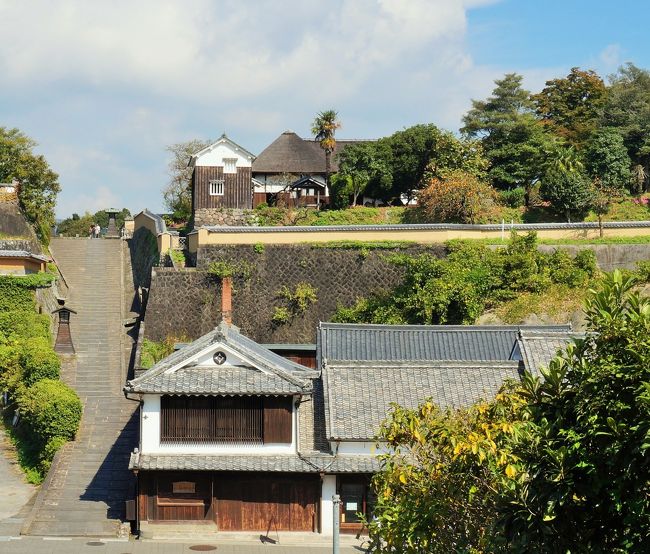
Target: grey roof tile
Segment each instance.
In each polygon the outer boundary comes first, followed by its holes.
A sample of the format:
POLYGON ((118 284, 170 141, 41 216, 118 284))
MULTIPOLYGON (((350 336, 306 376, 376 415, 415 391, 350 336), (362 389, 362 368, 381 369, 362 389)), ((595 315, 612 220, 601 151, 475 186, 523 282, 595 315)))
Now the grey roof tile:
POLYGON ((286 455, 195 455, 184 455, 146 454, 135 452, 130 455, 129 469, 146 471, 161 470, 225 471, 295 472, 304 473, 321 473, 374 472, 379 469, 379 462, 376 457, 359 455, 337 456, 328 455, 312 456, 286 455))
POLYGON ((127 382, 125 388, 126 392, 147 393, 211 394, 286 394, 311 393, 312 379, 318 376, 318 372, 286 359, 274 353, 241 334, 236 327, 221 323, 217 328, 162 360, 140 376, 127 382), (250 360, 254 367, 190 366, 172 370, 176 366, 190 360, 194 356, 215 343, 221 343, 250 360))
POLYGON ((322 358, 328 361, 406 361, 461 360, 488 361, 509 360, 520 331, 539 330, 558 332, 568 332, 572 328, 568 325, 546 326, 465 326, 443 325, 434 326, 414 325, 386 325, 321 323, 318 335, 319 346, 322 358))
POLYGON ((372 440, 390 409, 392 402, 408 408, 415 408, 429 396, 441 409, 466 407, 481 399, 491 399, 507 379, 520 379, 519 361, 481 362, 434 361, 425 364, 416 362, 401 364, 393 363, 357 362, 353 364, 326 363, 323 368, 323 385, 326 392, 325 397, 326 429, 328 438, 332 440, 372 440))
POLYGON ((521 332, 518 339, 518 343, 522 358, 526 369, 534 375, 540 375, 540 368, 547 368, 550 362, 559 352, 564 350, 570 341, 582 335, 566 332, 535 331, 527 330, 521 332))

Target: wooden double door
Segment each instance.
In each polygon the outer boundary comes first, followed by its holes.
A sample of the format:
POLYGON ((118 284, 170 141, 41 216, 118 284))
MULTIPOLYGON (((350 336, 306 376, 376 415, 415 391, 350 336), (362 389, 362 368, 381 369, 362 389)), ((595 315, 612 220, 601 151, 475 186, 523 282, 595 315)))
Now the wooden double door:
POLYGON ((141 472, 139 476, 140 488, 140 519, 146 521, 215 521, 219 530, 228 531, 264 531, 270 530, 297 531, 318 531, 319 517, 320 481, 317 475, 302 474, 225 472, 141 472))

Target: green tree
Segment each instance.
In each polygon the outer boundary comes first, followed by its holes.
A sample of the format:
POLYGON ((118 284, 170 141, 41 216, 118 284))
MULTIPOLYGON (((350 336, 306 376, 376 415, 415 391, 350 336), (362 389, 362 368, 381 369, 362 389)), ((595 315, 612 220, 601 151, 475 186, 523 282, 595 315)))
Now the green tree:
POLYGON ((619 69, 617 73, 610 77, 610 84, 608 98, 604 111, 603 125, 616 128, 621 134, 623 138, 633 165, 639 165, 644 169, 642 187, 638 192, 648 187, 648 175, 650 175, 650 72, 629 63, 619 69))
POLYGON ((378 156, 376 147, 372 142, 348 145, 338 156, 338 160, 339 170, 336 178, 343 178, 344 182, 339 179, 340 184, 346 183, 344 187, 338 187, 339 192, 337 193, 352 196, 351 205, 356 205, 359 195, 363 193, 371 179, 379 179, 387 172, 387 168, 383 160, 378 156))
POLYGON ((526 424, 512 453, 520 459, 515 487, 505 490, 499 505, 500 519, 496 528, 508 541, 508 552, 641 552, 646 550, 650 525, 650 475, 648 461, 650 439, 650 298, 640 296, 633 279, 616 272, 606 278, 598 291, 593 291, 586 307, 587 329, 586 338, 577 340, 543 372, 544 379, 525 377, 523 394, 527 397, 526 424))
POLYGON ((20 205, 28 221, 33 225, 40 240, 45 243, 49 242, 50 230, 54 223, 54 211, 57 195, 60 190, 57 174, 52 171, 44 156, 32 153, 37 143, 32 139, 16 128, 10 129, 0 126, 0 182, 10 182, 14 179, 20 183, 19 196, 20 205))
POLYGON ((168 166, 169 181, 163 190, 163 198, 165 205, 172 213, 172 218, 176 221, 188 221, 192 213, 191 198, 192 200, 191 182, 192 168, 188 167, 189 158, 215 141, 193 139, 188 141, 170 145, 165 149, 171 156, 168 166))
POLYGON ((332 109, 330 109, 318 113, 312 124, 312 130, 315 140, 319 142, 320 146, 325 151, 325 162, 326 182, 329 187, 330 182, 331 168, 331 156, 336 146, 335 134, 337 129, 342 126, 338 118, 338 112, 332 109))
POLYGON ((543 198, 551 203, 551 207, 556 213, 565 215, 568 222, 576 218, 581 218, 585 216, 591 207, 594 199, 594 192, 592 184, 588 177, 581 171, 573 171, 551 168, 544 175, 542 179, 541 193, 543 198))
POLYGON ((521 186, 529 192, 531 187, 539 178, 543 170, 548 151, 553 147, 553 141, 535 115, 530 93, 522 87, 522 76, 511 72, 497 81, 491 97, 484 101, 472 100, 472 108, 464 117, 461 132, 467 137, 480 139, 486 156, 490 163, 489 177, 496 188, 509 189, 521 186))
POLYGON ((544 89, 539 93, 531 97, 535 105, 536 112, 553 133, 565 140, 571 145, 578 148, 582 146, 589 136, 597 127, 602 115, 607 95, 607 89, 602 79, 592 70, 584 70, 574 67, 566 77, 547 81, 544 89))
POLYGON ((631 174, 630 170, 631 162, 623 138, 617 130, 612 128, 603 128, 594 133, 587 144, 584 155, 587 172, 594 178, 598 178, 604 187, 623 190, 631 184, 631 174))
POLYGON ((480 180, 485 178, 488 165, 481 146, 477 141, 459 139, 449 132, 441 130, 433 124, 419 124, 397 132, 390 136, 381 139, 375 144, 376 156, 387 170, 375 174, 368 187, 372 195, 388 201, 394 201, 402 196, 411 199, 416 191, 425 187, 433 179, 445 178, 450 172, 459 170, 472 175, 480 180))

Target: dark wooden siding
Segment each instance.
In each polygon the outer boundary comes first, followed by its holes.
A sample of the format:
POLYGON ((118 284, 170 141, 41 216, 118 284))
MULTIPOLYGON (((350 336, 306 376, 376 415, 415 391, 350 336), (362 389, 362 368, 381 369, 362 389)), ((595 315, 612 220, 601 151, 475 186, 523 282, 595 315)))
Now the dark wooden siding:
POLYGON ((285 358, 309 368, 315 369, 317 367, 316 350, 287 350, 281 349, 273 350, 272 351, 285 358))
POLYGON ((264 400, 264 443, 292 443, 292 397, 266 397, 264 400))
POLYGON ((320 481, 317 475, 272 473, 260 474, 241 472, 139 472, 139 497, 138 502, 141 521, 180 521, 213 519, 221 531, 253 530, 266 532, 269 528, 288 531, 317 531, 319 516, 320 481), (187 484, 194 484, 194 492, 182 492, 187 484), (180 492, 174 492, 174 482, 183 485, 180 492))
POLYGON ((252 207, 252 191, 251 168, 238 167, 236 174, 223 174, 223 167, 215 167, 195 166, 192 177, 193 199, 194 209, 211 208, 233 208, 248 209, 252 207), (224 179, 224 196, 210 196, 209 191, 209 181, 224 179))
POLYGON ((219 530, 228 531, 244 530, 249 531, 285 530, 292 531, 313 531, 317 530, 319 490, 319 480, 317 476, 294 474, 261 475, 238 473, 215 474, 214 486, 216 502, 216 520, 219 530))

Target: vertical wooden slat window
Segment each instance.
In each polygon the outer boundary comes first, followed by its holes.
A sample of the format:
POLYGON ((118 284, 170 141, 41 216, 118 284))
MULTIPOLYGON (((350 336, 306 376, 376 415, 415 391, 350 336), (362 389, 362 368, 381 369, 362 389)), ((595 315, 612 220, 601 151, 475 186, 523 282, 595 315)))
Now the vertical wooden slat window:
POLYGON ((261 444, 264 440, 264 406, 262 397, 213 397, 191 396, 165 396, 161 400, 161 443, 216 443, 239 444, 261 444))

